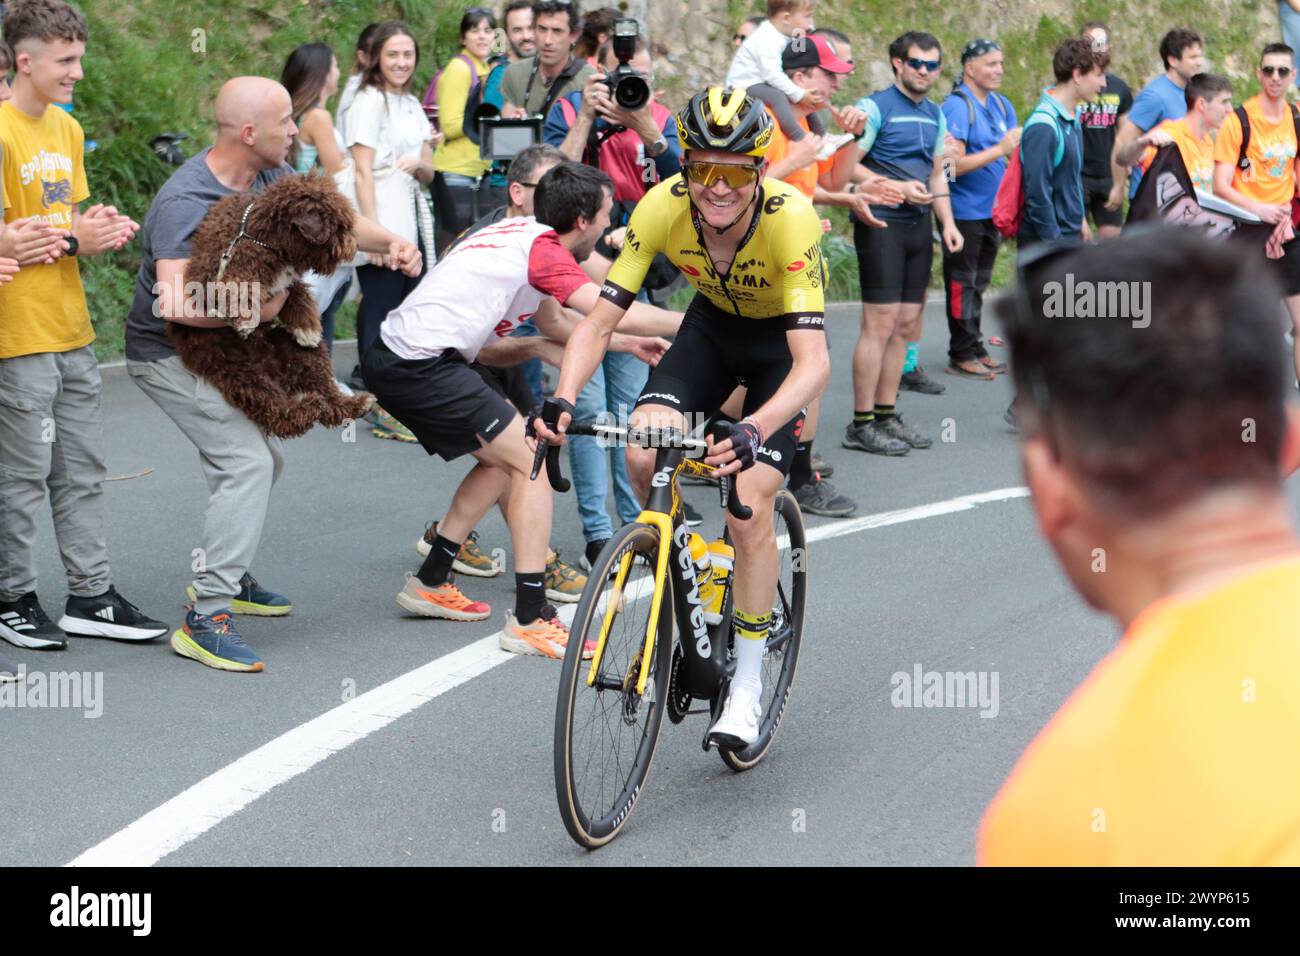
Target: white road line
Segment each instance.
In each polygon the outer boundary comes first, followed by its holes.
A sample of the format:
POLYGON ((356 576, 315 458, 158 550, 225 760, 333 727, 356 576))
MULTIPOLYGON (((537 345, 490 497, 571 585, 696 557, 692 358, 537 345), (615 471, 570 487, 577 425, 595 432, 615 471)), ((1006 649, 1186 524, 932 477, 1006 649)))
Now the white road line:
POLYGON ((806 537, 810 543, 842 536, 873 528, 888 526, 936 516, 970 510, 981 504, 1013 499, 1029 496, 1029 489, 1021 486, 962 496, 935 503, 855 518, 820 526, 809 531, 806 537))
MULTIPOLYGON (((516 657, 498 646, 498 632, 400 676, 285 733, 212 774, 76 857, 67 866, 150 866, 222 822, 264 794, 442 694, 516 657)), ((1015 487, 953 498, 945 501, 819 526, 808 533, 810 543, 870 529, 974 509, 977 505, 1028 496, 1028 489, 1015 487)), ((565 621, 571 621, 576 605, 560 609, 565 621)))
POLYGON ((74 859, 68 866, 150 866, 199 836, 256 799, 334 754, 449 690, 518 656, 500 649, 496 633, 402 675, 287 732, 209 776, 74 859))

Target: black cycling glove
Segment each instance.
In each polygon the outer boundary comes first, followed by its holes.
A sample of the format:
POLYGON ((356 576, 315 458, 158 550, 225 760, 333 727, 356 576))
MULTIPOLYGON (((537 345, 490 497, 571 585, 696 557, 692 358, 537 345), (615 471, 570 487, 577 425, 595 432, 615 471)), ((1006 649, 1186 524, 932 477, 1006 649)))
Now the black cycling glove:
POLYGON ((740 422, 730 424, 730 437, 734 454, 741 463, 741 470, 744 471, 753 466, 758 452, 762 445, 762 435, 756 423, 749 417, 740 422))

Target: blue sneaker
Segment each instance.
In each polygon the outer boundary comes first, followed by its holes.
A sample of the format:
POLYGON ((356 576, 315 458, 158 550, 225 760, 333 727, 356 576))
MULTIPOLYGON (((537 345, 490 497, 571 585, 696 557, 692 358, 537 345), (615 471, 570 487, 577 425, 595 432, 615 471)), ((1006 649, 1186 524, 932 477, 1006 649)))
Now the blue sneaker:
MULTIPOLYGON (((231 599, 231 613, 252 616, 287 616, 292 610, 292 605, 288 598, 263 588, 247 571, 240 579, 240 591, 231 599)), ((192 584, 185 590, 192 603, 198 599, 192 584)))
POLYGON ((188 605, 183 628, 173 633, 170 643, 176 653, 217 669, 240 672, 261 672, 264 667, 262 660, 247 646, 235 627, 230 612, 222 611, 208 617, 197 613, 188 605))

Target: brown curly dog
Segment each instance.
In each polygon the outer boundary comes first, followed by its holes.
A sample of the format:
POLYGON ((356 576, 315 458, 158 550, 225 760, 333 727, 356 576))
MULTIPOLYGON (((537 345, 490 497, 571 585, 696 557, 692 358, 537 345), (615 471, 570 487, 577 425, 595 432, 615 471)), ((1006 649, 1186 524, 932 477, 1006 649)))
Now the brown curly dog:
POLYGON ((339 391, 323 336, 318 308, 300 275, 310 269, 326 276, 355 255, 354 211, 327 176, 284 175, 259 194, 236 193, 214 204, 194 234, 191 257, 186 270, 185 307, 194 314, 226 319, 230 327, 204 329, 169 321, 168 332, 186 368, 215 385, 227 400, 269 435, 288 438, 304 435, 316 422, 333 428, 362 417, 374 403, 374 397, 363 392, 349 398, 339 391), (276 319, 259 324, 263 303, 287 289, 287 298, 276 319))

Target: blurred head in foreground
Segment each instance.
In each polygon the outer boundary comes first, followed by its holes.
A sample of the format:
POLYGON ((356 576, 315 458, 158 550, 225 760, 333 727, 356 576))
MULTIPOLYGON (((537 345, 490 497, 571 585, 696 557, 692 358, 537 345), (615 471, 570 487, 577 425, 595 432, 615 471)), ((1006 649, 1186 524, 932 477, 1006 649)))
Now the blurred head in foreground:
POLYGON ((1177 588, 1178 575, 1217 561, 1229 566, 1238 546, 1243 558, 1271 535, 1296 546, 1281 481, 1300 465, 1300 426, 1281 321, 1280 291, 1258 256, 1229 242, 1205 239, 1193 230, 1156 227, 1095 246, 1043 252, 1023 265, 1016 293, 998 303, 1009 344, 1024 468, 1040 527, 1076 588, 1090 603, 1128 623, 1145 605, 1177 588))

